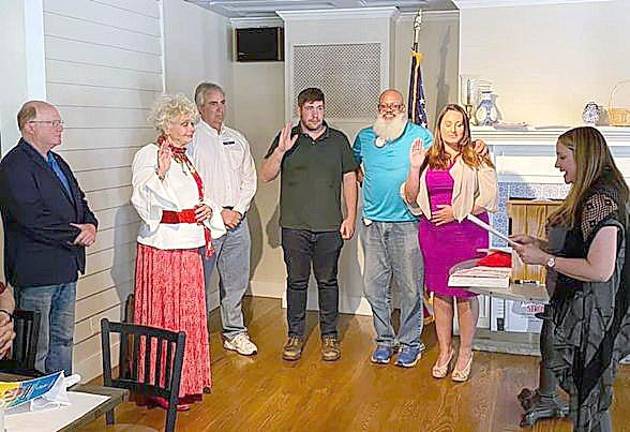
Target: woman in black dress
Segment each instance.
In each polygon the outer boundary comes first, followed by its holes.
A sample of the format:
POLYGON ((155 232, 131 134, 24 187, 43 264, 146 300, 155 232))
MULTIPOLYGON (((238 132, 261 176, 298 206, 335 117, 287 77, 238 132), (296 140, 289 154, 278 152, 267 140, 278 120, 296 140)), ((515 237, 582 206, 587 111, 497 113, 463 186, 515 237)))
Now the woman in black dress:
POLYGON ((627 236, 628 230, 628 187, 616 165, 604 138, 596 128, 580 126, 565 133, 559 137, 556 147, 557 158, 556 165, 564 175, 565 182, 572 185, 569 194, 561 206, 547 220, 548 241, 522 235, 513 236, 514 240, 521 244, 515 250, 526 264, 544 265, 548 268, 547 283, 553 290, 550 302, 553 324, 553 348, 547 364, 557 377, 561 386, 570 396, 570 413, 576 432, 612 431, 609 409, 612 402, 612 387, 619 360, 630 353, 630 272, 627 236))

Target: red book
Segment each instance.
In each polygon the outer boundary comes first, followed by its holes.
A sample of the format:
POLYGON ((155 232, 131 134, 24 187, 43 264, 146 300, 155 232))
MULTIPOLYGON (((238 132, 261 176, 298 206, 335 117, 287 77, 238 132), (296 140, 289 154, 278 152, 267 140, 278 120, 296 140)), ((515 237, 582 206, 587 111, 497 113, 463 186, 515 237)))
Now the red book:
POLYGON ((506 252, 500 251, 494 251, 482 258, 477 262, 477 266, 496 267, 512 267, 512 258, 511 254, 506 252))

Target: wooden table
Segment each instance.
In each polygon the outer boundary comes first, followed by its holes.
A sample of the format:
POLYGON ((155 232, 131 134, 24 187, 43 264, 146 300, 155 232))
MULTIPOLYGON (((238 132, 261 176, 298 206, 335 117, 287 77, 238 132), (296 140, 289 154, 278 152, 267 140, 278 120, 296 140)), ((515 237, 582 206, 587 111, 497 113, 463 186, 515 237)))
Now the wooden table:
MULTIPOLYGON (((129 398, 129 391, 125 389, 121 389, 101 386, 78 384, 67 390, 70 392, 79 392, 92 394, 106 396, 107 400, 94 407, 80 417, 72 420, 72 422, 59 429, 60 432, 74 431, 90 423, 110 410, 121 404, 129 398)), ((0 380, 5 382, 26 380, 33 378, 19 375, 4 373, 0 373, 0 380)), ((55 411, 42 411, 49 415, 55 411)))
POLYGON ((107 400, 94 408, 89 412, 85 414, 60 430, 60 432, 73 431, 78 429, 90 423, 125 401, 127 401, 129 397, 129 390, 102 386, 86 385, 78 384, 69 390, 105 396, 109 396, 107 400))

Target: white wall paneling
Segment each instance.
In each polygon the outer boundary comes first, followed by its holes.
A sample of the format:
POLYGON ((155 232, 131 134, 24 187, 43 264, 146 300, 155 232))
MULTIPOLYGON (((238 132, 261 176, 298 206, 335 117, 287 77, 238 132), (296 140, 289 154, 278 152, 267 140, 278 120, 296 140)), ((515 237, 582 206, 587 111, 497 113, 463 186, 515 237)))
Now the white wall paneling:
POLYGON ((49 101, 58 106, 65 122, 64 144, 59 151, 72 167, 101 225, 96 244, 89 249, 86 272, 79 280, 77 292, 74 360, 76 369, 85 381, 101 374, 100 339, 100 319, 105 316, 114 320, 121 320, 121 306, 132 289, 138 217, 129 204, 131 192, 131 162, 138 148, 152 140, 154 135, 146 120, 152 103, 163 90, 161 3, 155 0, 128 1, 100 0, 82 2, 80 8, 74 0, 44 0, 43 9, 46 86, 49 101))

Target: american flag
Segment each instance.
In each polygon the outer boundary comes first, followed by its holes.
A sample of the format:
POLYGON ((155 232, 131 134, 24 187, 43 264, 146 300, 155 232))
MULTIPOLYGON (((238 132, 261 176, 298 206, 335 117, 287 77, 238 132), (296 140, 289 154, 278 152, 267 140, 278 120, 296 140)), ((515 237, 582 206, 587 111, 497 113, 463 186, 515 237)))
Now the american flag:
POLYGON ((411 122, 415 123, 427 128, 428 124, 425 101, 425 95, 423 87, 421 63, 423 59, 423 54, 415 50, 411 50, 411 68, 409 89, 408 112, 408 117, 411 122))

